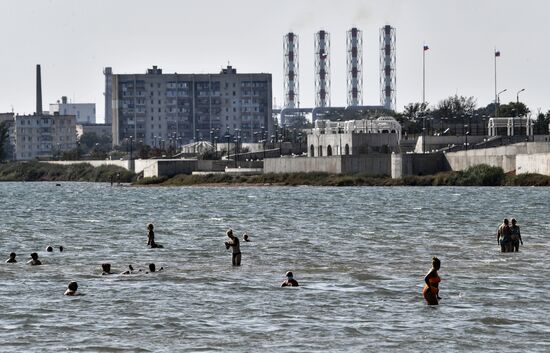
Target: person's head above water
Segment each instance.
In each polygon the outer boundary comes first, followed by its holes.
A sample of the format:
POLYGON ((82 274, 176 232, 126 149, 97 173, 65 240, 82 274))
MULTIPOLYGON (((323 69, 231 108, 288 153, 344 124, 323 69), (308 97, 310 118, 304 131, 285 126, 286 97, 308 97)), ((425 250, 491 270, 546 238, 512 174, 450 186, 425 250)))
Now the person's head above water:
POLYGON ((151 272, 155 272, 156 270, 156 265, 154 263, 150 263, 148 267, 149 267, 149 271, 151 272))
POLYGON ((503 221, 504 224, 507 225, 509 224, 509 221, 506 217, 503 221))
POLYGON ((232 229, 228 229, 226 232, 226 235, 231 238, 233 238, 233 233, 232 229))
POLYGON ((33 260, 37 260, 38 258, 38 254, 35 252, 31 253, 30 255, 32 259, 33 260))
POLYGON ((512 218, 511 221, 512 225, 516 225, 517 222, 515 218, 512 218))
POLYGON ((59 246, 59 251, 62 252, 63 252, 64 249, 63 246, 59 246))
POLYGON ((285 275, 288 279, 292 279, 293 277, 293 273, 290 271, 288 271, 285 275))
POLYGON ((15 252, 11 252, 9 256, 10 259, 15 259, 16 255, 16 253, 15 252))
POLYGON ((249 241, 249 237, 247 233, 244 233, 243 238, 244 241, 249 241))
POLYGON ((439 270, 441 265, 441 264, 440 260, 436 257, 433 257, 432 260, 432 266, 435 270, 439 270))
POLYGON ((111 264, 109 263, 105 263, 101 264, 102 269, 104 273, 110 273, 111 268, 111 264))
POLYGON ((147 226, 148 231, 149 230, 153 230, 154 229, 154 225, 151 223, 150 222, 147 226))
POLYGON ((64 294, 67 295, 72 296, 77 295, 76 292, 78 288, 78 283, 73 281, 68 284, 68 287, 64 294))
POLYGON ((53 252, 53 247, 51 246, 47 246, 46 251, 49 252, 53 252))

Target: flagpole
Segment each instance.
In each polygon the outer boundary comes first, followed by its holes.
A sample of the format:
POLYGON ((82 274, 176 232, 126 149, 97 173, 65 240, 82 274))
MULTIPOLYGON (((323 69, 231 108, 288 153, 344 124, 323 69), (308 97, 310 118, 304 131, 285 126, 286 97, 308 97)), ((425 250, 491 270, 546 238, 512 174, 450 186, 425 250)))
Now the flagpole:
MULTIPOLYGON (((425 104, 425 60, 426 46, 424 42, 422 49, 423 51, 423 60, 422 58, 423 64, 423 80, 422 99, 422 109, 424 108, 425 104)), ((422 130, 422 152, 425 153, 425 143, 426 135, 425 137, 426 123, 426 118, 425 114, 423 114, 423 118, 422 125, 423 125, 422 130)))
POLYGON ((498 103, 497 86, 497 51, 495 46, 494 57, 494 81, 495 88, 494 86, 495 100, 494 99, 495 107, 495 117, 497 116, 497 112, 498 106, 497 108, 498 103))
POLYGON ((425 94, 425 75, 426 67, 425 54, 428 49, 428 46, 424 43, 422 47, 423 54, 422 59, 422 104, 424 104, 426 103, 425 94))

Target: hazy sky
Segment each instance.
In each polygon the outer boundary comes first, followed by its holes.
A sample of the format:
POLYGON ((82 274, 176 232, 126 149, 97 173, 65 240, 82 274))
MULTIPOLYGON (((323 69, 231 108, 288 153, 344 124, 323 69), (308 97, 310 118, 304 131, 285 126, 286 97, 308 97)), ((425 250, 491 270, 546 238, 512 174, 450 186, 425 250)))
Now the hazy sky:
POLYGON ((314 82, 313 35, 320 29, 326 29, 331 35, 332 106, 346 105, 346 71, 345 32, 354 25, 363 30, 364 54, 364 104, 379 104, 379 28, 388 23, 397 29, 397 107, 400 112, 408 102, 422 101, 422 47, 424 43, 430 47, 427 53, 426 100, 433 104, 446 97, 456 94, 477 97, 479 105, 486 105, 494 99, 494 47, 502 52, 498 62, 498 87, 509 91, 501 95, 501 102, 515 101, 517 90, 526 89, 520 97, 533 111, 550 109, 550 20, 550 2, 543 0, 506 1, 502 0, 338 0, 232 0, 171 1, 105 0, 0 0, 0 112, 32 113, 35 109, 35 64, 42 64, 44 110, 63 95, 76 102, 96 102, 98 121, 103 121, 104 109, 103 91, 104 87, 103 67, 112 66, 115 73, 144 73, 147 68, 157 64, 164 72, 195 73, 217 72, 229 62, 240 72, 268 72, 273 74, 273 93, 277 106, 283 102, 283 35, 289 31, 297 32, 300 42, 300 106, 312 106, 314 101, 314 82))

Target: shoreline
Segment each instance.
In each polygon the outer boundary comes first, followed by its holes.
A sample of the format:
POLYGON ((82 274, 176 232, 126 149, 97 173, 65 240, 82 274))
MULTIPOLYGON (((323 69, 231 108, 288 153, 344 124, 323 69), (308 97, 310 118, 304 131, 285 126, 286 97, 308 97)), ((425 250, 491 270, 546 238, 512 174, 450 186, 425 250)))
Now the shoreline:
POLYGON ((408 176, 396 179, 386 176, 373 176, 357 174, 332 174, 316 172, 307 173, 265 174, 246 176, 240 175, 218 174, 191 175, 181 174, 169 177, 137 179, 135 174, 121 167, 109 166, 94 167, 86 163, 76 164, 67 166, 30 161, 32 162, 15 162, 0 164, 0 181, 25 182, 41 181, 52 182, 102 182, 139 187, 148 186, 167 187, 188 186, 213 187, 258 187, 297 186, 342 187, 351 186, 355 187, 362 186, 379 187, 399 186, 550 186, 550 176, 535 174, 525 174, 505 173, 501 168, 484 165, 473 166, 463 171, 452 171, 439 173, 434 175, 414 176, 408 176))

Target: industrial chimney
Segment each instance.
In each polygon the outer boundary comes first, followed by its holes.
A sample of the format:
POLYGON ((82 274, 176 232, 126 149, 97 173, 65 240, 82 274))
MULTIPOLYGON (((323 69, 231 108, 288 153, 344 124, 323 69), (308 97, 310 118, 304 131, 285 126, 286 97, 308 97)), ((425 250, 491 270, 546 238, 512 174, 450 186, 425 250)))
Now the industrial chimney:
POLYGON ((316 88, 315 101, 316 107, 330 107, 330 42, 329 33, 323 30, 319 30, 315 35, 315 39, 314 43, 315 47, 315 90, 316 88))
POLYGON ((387 109, 394 110, 396 105, 396 75, 395 71, 396 67, 396 57, 395 50, 396 34, 395 29, 388 24, 380 29, 380 80, 381 98, 380 96, 381 104, 387 109))
POLYGON ((284 48, 284 76, 285 108, 297 108, 299 100, 299 84, 298 75, 299 71, 298 50, 298 36, 291 32, 284 36, 284 40, 283 44, 284 48))
POLYGON ((348 106, 355 106, 362 105, 363 68, 362 63, 362 31, 354 27, 347 32, 347 102, 348 106))
POLYGON ((41 79, 41 69, 39 63, 36 67, 36 114, 38 115, 42 115, 43 111, 42 110, 42 100, 41 79))

